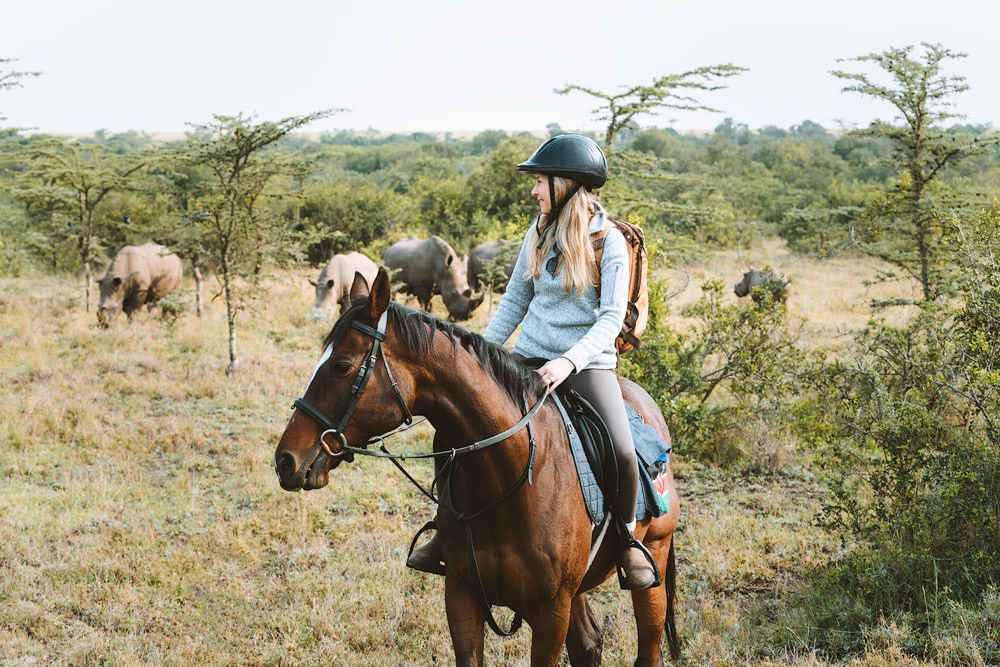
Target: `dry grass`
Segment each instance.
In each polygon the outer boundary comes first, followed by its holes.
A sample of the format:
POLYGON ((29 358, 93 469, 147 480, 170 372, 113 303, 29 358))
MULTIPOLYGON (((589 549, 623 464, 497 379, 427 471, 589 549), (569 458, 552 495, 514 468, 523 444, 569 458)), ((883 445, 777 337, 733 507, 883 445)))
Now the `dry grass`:
MULTIPOLYGON (((715 252, 708 260, 664 272, 674 291, 684 289, 670 303, 672 325, 689 329, 692 323, 680 315, 683 307, 697 301, 701 294, 701 285, 709 279, 721 279, 728 286, 725 292, 727 302, 738 301, 731 287, 741 280, 743 272, 751 266, 759 268, 768 265, 793 279, 788 291, 787 304, 790 321, 802 324, 800 340, 807 348, 839 349, 848 342, 847 331, 861 329, 872 316, 871 301, 892 298, 918 298, 917 283, 902 282, 865 285, 876 277, 877 261, 848 255, 822 259, 797 255, 788 250, 783 241, 772 238, 738 256, 735 250, 715 252)), ((886 310, 878 315, 891 324, 901 324, 913 315, 913 308, 897 307, 886 310)))
MULTIPOLYGON (((173 325, 149 316, 105 332, 96 327, 96 317, 77 308, 79 286, 62 278, 0 280, 0 665, 327 665, 432 665, 452 662, 440 579, 404 569, 404 553, 412 535, 433 510, 388 463, 364 458, 335 472, 329 489, 293 495, 279 490, 272 468, 272 452, 289 414, 288 407, 311 373, 329 323, 310 319, 311 287, 292 277, 272 283, 267 301, 240 319, 238 372, 226 379, 225 319, 220 304, 211 304, 204 319, 185 313, 173 325)), ((679 536, 679 620, 686 664, 832 665, 803 638, 809 633, 791 600, 810 568, 826 564, 839 548, 837 539, 809 527, 820 493, 807 476, 768 475, 754 480, 727 479, 720 472, 692 467, 678 460, 683 529, 679 536)), ((814 344, 837 340, 834 324, 864 322, 862 299, 856 298, 858 265, 831 263, 830 274, 804 260, 783 262, 780 248, 770 247, 769 262, 797 276, 789 308, 809 319, 814 344)), ((629 598, 609 582, 594 594, 595 611, 606 625, 605 665, 631 664, 635 651, 629 598)), ((526 666, 530 629, 509 640, 487 637, 487 664, 526 666)), ((733 257, 721 256, 690 270, 704 276, 735 275, 733 257)), ((400 438, 395 447, 428 448, 430 429, 421 427, 400 438)), ((888 659, 896 647, 883 641, 862 664, 909 664, 888 659)), ((481 331, 489 316, 481 311, 468 325, 481 331)), ((415 464, 417 477, 430 478, 428 465, 415 464)))

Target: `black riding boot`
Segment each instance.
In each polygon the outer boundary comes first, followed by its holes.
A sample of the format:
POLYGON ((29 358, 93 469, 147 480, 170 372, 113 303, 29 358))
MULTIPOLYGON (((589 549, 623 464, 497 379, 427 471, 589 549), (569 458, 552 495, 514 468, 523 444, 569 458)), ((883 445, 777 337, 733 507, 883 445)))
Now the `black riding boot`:
POLYGON ((438 534, 435 532, 431 539, 425 544, 419 548, 415 549, 409 556, 406 561, 406 566, 413 569, 434 574, 445 575, 445 568, 442 548, 438 534))
POLYGON ((634 537, 626 526, 634 521, 639 480, 637 467, 633 448, 631 456, 623 456, 616 450, 619 469, 619 493, 612 511, 617 518, 621 535, 621 549, 618 559, 619 581, 622 588, 626 590, 641 590, 654 586, 659 580, 658 573, 645 549, 634 537))
POLYGON ((658 572, 647 555, 634 538, 625 545, 618 559, 619 581, 622 590, 643 590, 656 585, 659 578, 658 572))
MULTIPOLYGON (((436 520, 430 522, 421 529, 414 538, 413 545, 423 531, 434 528, 434 533, 429 541, 419 548, 414 549, 411 543, 411 551, 405 563, 407 567, 432 574, 445 575, 445 567, 442 546, 436 528, 437 528, 436 520)), ((444 465, 440 457, 435 457, 434 461, 435 475, 435 481, 441 478, 444 465)))

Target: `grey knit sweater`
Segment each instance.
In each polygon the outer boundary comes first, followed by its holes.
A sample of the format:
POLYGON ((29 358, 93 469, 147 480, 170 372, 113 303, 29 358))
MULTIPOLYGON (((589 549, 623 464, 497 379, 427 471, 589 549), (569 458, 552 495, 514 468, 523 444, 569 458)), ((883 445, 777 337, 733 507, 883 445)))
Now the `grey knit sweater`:
MULTIPOLYGON (((544 266, 555 252, 545 259, 538 279, 524 277, 527 270, 529 253, 535 249, 529 245, 530 230, 526 236, 505 293, 484 334, 486 341, 503 345, 521 323, 521 332, 513 351, 526 357, 538 357, 550 360, 563 356, 572 362, 577 372, 586 369, 613 369, 618 365, 614 341, 620 331, 625 317, 629 276, 626 240, 616 228, 612 228, 606 238, 601 263, 601 294, 591 285, 581 294, 565 291, 562 285, 562 273, 552 276, 544 266)), ((589 232, 593 234, 603 229, 606 221, 604 211, 599 211, 589 222, 589 232)))

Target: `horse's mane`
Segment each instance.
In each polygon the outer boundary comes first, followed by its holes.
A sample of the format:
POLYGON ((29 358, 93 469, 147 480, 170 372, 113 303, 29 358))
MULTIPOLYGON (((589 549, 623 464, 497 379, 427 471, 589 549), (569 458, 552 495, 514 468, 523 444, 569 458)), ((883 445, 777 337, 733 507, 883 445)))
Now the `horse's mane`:
MULTIPOLYGON (((545 388, 537 373, 513 357, 501 347, 485 340, 482 336, 421 310, 416 310, 391 301, 388 307, 389 320, 398 327, 404 344, 409 352, 425 354, 430 352, 434 336, 438 330, 451 339, 456 349, 460 346, 472 354, 478 361, 480 366, 517 404, 521 403, 525 394, 535 400, 544 395, 545 388)), ((346 335, 365 302, 360 302, 353 305, 341 315, 322 343, 323 350, 330 345, 337 345, 346 335)))

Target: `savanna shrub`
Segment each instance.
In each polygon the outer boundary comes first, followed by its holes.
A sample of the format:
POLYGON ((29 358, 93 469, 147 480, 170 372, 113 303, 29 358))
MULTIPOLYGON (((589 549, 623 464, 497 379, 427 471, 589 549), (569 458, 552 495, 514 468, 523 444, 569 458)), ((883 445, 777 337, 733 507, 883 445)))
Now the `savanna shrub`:
MULTIPOLYGON (((753 451, 765 451, 768 447, 750 446, 748 432, 741 428, 752 415, 782 421, 786 403, 801 389, 800 376, 807 364, 807 359, 788 330, 787 312, 783 303, 766 294, 759 303, 726 305, 722 301, 724 285, 719 279, 704 283, 702 298, 684 313, 699 320, 696 332, 690 335, 680 334, 664 324, 666 285, 663 280, 650 278, 650 325, 643 338, 643 347, 621 358, 622 373, 640 384, 656 399, 670 426, 674 439, 685 454, 718 465, 736 464, 753 451), (725 400, 709 400, 724 395, 725 400)), ((655 244, 650 253, 652 265, 658 261, 655 244)))
POLYGON ((928 603, 938 591, 957 601, 973 602, 1000 579, 1000 346, 995 345, 1000 333, 1000 209, 995 206, 967 223, 954 222, 957 232, 952 244, 960 297, 950 303, 928 303, 907 327, 891 327, 875 321, 858 334, 856 362, 840 366, 836 384, 840 397, 833 416, 842 427, 837 444, 827 455, 830 492, 818 522, 859 540, 863 548, 841 565, 842 574, 872 608, 911 611, 929 622, 933 611, 928 603))
POLYGON ((194 310, 192 303, 193 298, 190 290, 178 290, 168 294, 157 302, 159 310, 159 318, 169 325, 175 324, 178 317, 187 312, 194 310))

